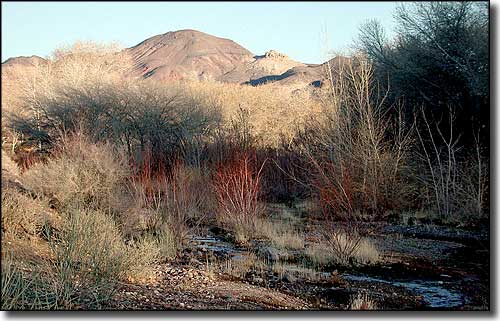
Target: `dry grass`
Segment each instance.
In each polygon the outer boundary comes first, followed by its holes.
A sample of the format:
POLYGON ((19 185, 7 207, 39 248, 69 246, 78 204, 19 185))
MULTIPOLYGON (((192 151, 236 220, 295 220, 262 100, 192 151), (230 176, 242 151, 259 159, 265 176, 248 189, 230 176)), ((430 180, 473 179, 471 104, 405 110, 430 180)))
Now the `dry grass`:
POLYGON ((247 274, 253 270, 262 272, 267 268, 267 264, 261 260, 252 252, 245 252, 235 258, 221 261, 214 259, 207 263, 207 271, 210 273, 222 273, 230 275, 236 277, 241 278, 245 278, 247 274))
POLYGON ((269 240, 273 246, 279 249, 304 249, 304 236, 291 224, 287 221, 282 220, 260 219, 256 221, 255 226, 254 237, 263 237, 269 240))
POLYGON ((380 252, 370 240, 366 238, 361 238, 355 241, 357 244, 354 248, 352 244, 354 240, 346 236, 345 234, 337 232, 328 240, 324 240, 320 243, 313 243, 306 247, 305 254, 315 266, 323 266, 331 264, 340 264, 344 265, 353 264, 374 264, 379 262, 381 258, 380 252), (343 249, 347 248, 352 249, 347 256, 333 248, 343 249))
POLYGON ((367 293, 359 293, 355 296, 352 296, 350 299, 349 310, 377 310, 378 308, 376 302, 372 299, 371 299, 367 293))
POLYGON ((336 259, 333 253, 330 248, 326 245, 322 243, 313 243, 308 245, 305 250, 305 254, 312 263, 316 266, 325 266, 331 263, 337 263, 336 259))
POLYGON ((281 262, 275 262, 272 266, 271 270, 279 275, 277 276, 281 279, 285 278, 292 282, 300 279, 310 281, 317 281, 322 279, 321 275, 315 270, 308 267, 297 265, 292 265, 281 262))

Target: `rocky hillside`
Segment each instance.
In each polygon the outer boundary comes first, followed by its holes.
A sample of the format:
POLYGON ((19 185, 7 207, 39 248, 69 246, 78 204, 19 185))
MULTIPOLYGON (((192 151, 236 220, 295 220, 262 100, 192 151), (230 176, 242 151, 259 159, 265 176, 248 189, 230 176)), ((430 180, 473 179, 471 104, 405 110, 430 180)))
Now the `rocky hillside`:
POLYGON ((44 58, 34 55, 30 56, 25 56, 13 57, 8 59, 4 62, 2 63, 2 67, 7 67, 17 65, 29 66, 33 66, 46 63, 47 62, 44 58))
POLYGON ((287 56, 274 50, 270 50, 261 56, 255 56, 252 60, 242 64, 220 77, 221 81, 225 82, 244 83, 256 79, 272 75, 280 75, 290 69, 299 66, 305 66, 305 64, 292 60, 287 56))
POLYGON ((231 83, 236 83, 255 86, 272 83, 300 88, 310 85, 320 86, 323 78, 325 64, 307 64, 293 60, 285 54, 271 49, 262 55, 255 55, 248 50, 231 40, 221 38, 193 30, 181 30, 152 37, 126 50, 132 57, 134 65, 131 75, 164 81, 188 79, 193 80, 212 80, 231 83))
MULTIPOLYGON (((324 64, 307 64, 293 60, 285 54, 272 50, 268 51, 262 55, 255 55, 251 52, 232 40, 217 37, 199 31, 187 29, 165 33, 151 37, 132 47, 123 50, 132 57, 133 66, 128 75, 154 79, 161 81, 184 80, 209 80, 250 85, 254 86, 272 83, 300 88, 310 85, 317 86, 321 85, 324 73, 324 64)), ((48 61, 38 56, 10 58, 3 63, 1 67, 16 66, 32 66, 45 63, 48 61)))
POLYGON ((215 80, 245 62, 252 60, 254 55, 249 51, 231 40, 217 37, 193 30, 179 30, 181 31, 170 32, 152 37, 126 50, 131 55, 134 62, 133 74, 160 80, 199 79, 197 80, 211 79, 215 80))

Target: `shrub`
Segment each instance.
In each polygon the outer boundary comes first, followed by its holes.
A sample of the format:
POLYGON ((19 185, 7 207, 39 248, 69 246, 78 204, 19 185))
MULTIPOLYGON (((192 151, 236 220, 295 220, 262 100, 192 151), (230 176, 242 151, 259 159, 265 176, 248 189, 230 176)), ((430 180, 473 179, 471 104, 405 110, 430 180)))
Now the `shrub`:
POLYGON ((64 207, 71 206, 91 206, 102 209, 110 209, 113 197, 122 190, 122 186, 130 173, 124 157, 114 151, 113 145, 107 144, 91 144, 81 136, 67 141, 61 148, 60 152, 45 163, 40 163, 33 166, 23 175, 22 180, 31 190, 55 199, 64 207))
POLYGON ((459 143, 460 135, 454 134, 454 113, 450 110, 449 128, 447 136, 441 131, 439 121, 435 125, 435 129, 432 128, 431 123, 427 118, 425 112, 422 111, 422 118, 426 131, 417 130, 422 149, 421 157, 423 168, 419 175, 420 180, 430 195, 428 199, 431 206, 437 213, 440 219, 455 223, 476 223, 486 216, 486 204, 485 199, 488 192, 488 166, 479 143, 479 133, 475 136, 476 142, 475 150, 463 152, 459 143), (439 135, 433 134, 434 129, 439 135))
POLYGON ((255 159, 249 153, 245 153, 237 157, 228 164, 221 164, 216 171, 213 181, 213 183, 218 203, 218 209, 217 218, 220 223, 233 229, 241 232, 251 230, 255 225, 256 221, 263 211, 263 207, 259 202, 261 177, 261 173, 265 163, 258 169, 255 159))
POLYGON ((351 220, 356 219, 352 214, 357 210, 374 214, 373 218, 382 217, 387 210, 401 208, 407 205, 414 192, 414 186, 408 182, 407 178, 413 172, 409 160, 412 141, 412 127, 406 126, 400 112, 395 119, 389 118, 383 108, 383 97, 377 97, 377 86, 372 83, 372 70, 370 64, 362 57, 355 57, 350 60, 342 61, 333 67, 329 77, 330 87, 324 98, 325 106, 324 117, 312 120, 300 132, 296 142, 298 148, 310 163, 311 180, 307 182, 317 194, 326 215, 333 215, 335 219, 351 220))
MULTIPOLYGON (((71 104, 70 95, 78 94, 73 101, 82 97, 82 93, 89 89, 120 81, 123 77, 125 70, 129 69, 132 65, 130 58, 114 44, 108 45, 89 42, 77 42, 73 46, 57 49, 51 58, 45 63, 36 65, 28 69, 13 70, 15 86, 20 92, 16 96, 16 107, 8 109, 6 127, 11 131, 11 135, 19 135, 22 139, 18 142, 19 148, 26 142, 34 141, 39 150, 54 146, 55 141, 76 125, 78 119, 70 119, 66 116, 74 115, 78 112, 75 104, 71 104)), ((96 105, 87 104, 87 110, 91 115, 96 105)), ((90 101, 81 101, 82 105, 90 101)))
POLYGON ((172 167, 170 171, 160 170, 155 174, 151 174, 151 168, 145 168, 130 179, 128 183, 129 192, 122 203, 124 206, 122 218, 128 235, 133 230, 140 233, 147 232, 160 235, 163 228, 167 228, 172 233, 176 243, 175 249, 181 245, 190 229, 194 229, 205 223, 210 219, 209 214, 213 212, 216 206, 212 189, 209 178, 208 173, 201 168, 189 167, 178 161, 172 167))
POLYGON ((61 141, 68 133, 81 132, 94 141, 111 141, 127 149, 130 157, 148 147, 154 152, 154 159, 170 160, 183 152, 183 147, 198 135, 208 131, 215 113, 207 107, 198 105, 182 94, 181 89, 174 87, 165 87, 152 82, 123 81, 102 84, 98 78, 94 83, 87 84, 82 88, 73 87, 68 84, 61 84, 56 87, 53 94, 39 97, 37 102, 30 102, 38 107, 40 116, 34 119, 12 116, 9 121, 10 126, 17 131, 33 137, 45 146, 52 147, 61 141))
POLYGON ((256 87, 225 83, 209 82, 187 82, 183 84, 186 94, 205 106, 213 106, 219 109, 222 117, 223 130, 230 130, 233 125, 245 120, 247 132, 240 127, 238 133, 251 135, 259 147, 278 147, 282 140, 289 141, 295 134, 295 128, 313 114, 318 116, 321 112, 320 103, 314 99, 309 91, 303 91, 291 94, 294 88, 286 86, 278 86, 268 85, 256 87))
POLYGON ((35 74, 19 85, 25 93, 19 98, 22 102, 21 107, 11 111, 7 118, 6 126, 11 132, 24 137, 23 143, 34 143, 38 152, 56 147, 70 133, 81 132, 94 142, 110 141, 125 148, 131 157, 149 147, 154 153, 154 160, 170 161, 180 155, 189 156, 191 145, 210 130, 219 117, 217 111, 188 95, 183 87, 178 84, 168 86, 150 81, 141 81, 137 79, 124 78, 124 72, 132 68, 129 58, 122 52, 116 53, 116 47, 89 43, 77 43, 72 47, 58 50, 49 64, 50 68, 44 67, 35 68, 35 74))
POLYGON ((1 206, 2 212, 2 232, 10 236, 23 237, 30 237, 38 235, 41 231, 44 224, 47 218, 48 204, 47 199, 35 199, 11 188, 2 188, 2 202, 1 206))

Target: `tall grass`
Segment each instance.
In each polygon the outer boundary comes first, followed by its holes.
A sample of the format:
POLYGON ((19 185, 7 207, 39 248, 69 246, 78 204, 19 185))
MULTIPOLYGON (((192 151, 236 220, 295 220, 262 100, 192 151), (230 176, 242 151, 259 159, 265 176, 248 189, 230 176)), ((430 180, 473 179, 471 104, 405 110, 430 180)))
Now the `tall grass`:
POLYGON ((370 297, 367 293, 359 293, 356 295, 354 295, 350 297, 349 308, 349 310, 377 310, 378 308, 376 301, 371 298, 370 297))
POLYGON ((43 310, 65 308, 59 305, 60 300, 56 291, 52 288, 51 280, 44 280, 41 276, 40 272, 23 272, 14 262, 13 258, 9 255, 3 255, 1 268, 2 272, 1 285, 1 306, 2 310, 43 310))

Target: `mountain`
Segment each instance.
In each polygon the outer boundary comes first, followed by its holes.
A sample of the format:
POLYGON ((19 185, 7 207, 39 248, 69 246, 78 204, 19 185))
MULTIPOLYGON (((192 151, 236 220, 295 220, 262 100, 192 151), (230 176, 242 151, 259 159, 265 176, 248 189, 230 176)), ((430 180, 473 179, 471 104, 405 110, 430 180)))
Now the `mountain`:
POLYGON ((349 60, 347 57, 337 56, 322 64, 301 64, 287 70, 284 73, 276 75, 268 75, 258 78, 248 80, 243 84, 249 84, 254 86, 272 83, 276 83, 282 85, 287 85, 289 86, 294 85, 300 87, 311 85, 315 87, 321 87, 326 77, 326 71, 329 67, 334 72, 340 68, 342 64, 349 60))
POLYGON ((48 61, 43 58, 35 55, 31 55, 33 56, 23 56, 13 57, 8 59, 2 63, 2 67, 15 66, 13 65, 34 66, 41 64, 44 64, 48 61))
POLYGON ((254 55, 249 51, 231 40, 217 37, 193 30, 181 30, 160 35, 149 38, 135 46, 126 50, 131 56, 134 62, 133 74, 160 80, 197 79, 216 79, 245 62, 252 60, 254 55))
MULTIPOLYGON (((155 79, 161 81, 167 81, 188 79, 193 80, 210 80, 256 86, 271 83, 299 88, 311 85, 318 87, 323 83, 325 66, 328 62, 332 66, 346 58, 342 57, 337 57, 324 64, 308 64, 296 61, 284 54, 271 49, 262 55, 256 55, 235 42, 231 40, 218 37, 194 30, 188 29, 169 32, 151 37, 132 47, 123 50, 132 58, 133 66, 128 73, 131 76, 155 79)), ((21 65, 28 67, 46 63, 48 61, 36 55, 29 57, 16 57, 7 59, 1 67, 17 66, 21 65)))
POLYGON ((292 68, 300 66, 305 66, 305 64, 292 60, 287 56, 274 50, 270 50, 261 56, 254 56, 253 59, 238 66, 234 69, 220 77, 219 80, 225 82, 243 83, 253 79, 257 79, 271 75, 279 75, 292 68))
POLYGON ((198 31, 189 29, 165 33, 149 38, 133 47, 124 50, 133 58, 134 65, 131 75, 163 81, 187 79, 202 80, 214 80, 224 82, 257 85, 273 82, 281 84, 305 86, 319 80, 320 76, 318 65, 306 64, 292 60, 287 55, 271 50, 260 56, 254 54, 232 40, 217 37, 198 31))

